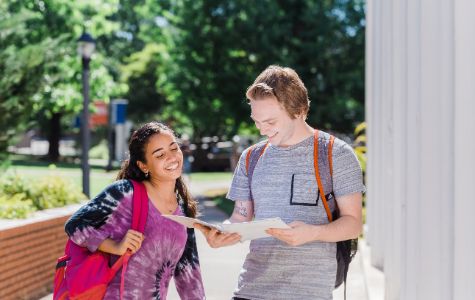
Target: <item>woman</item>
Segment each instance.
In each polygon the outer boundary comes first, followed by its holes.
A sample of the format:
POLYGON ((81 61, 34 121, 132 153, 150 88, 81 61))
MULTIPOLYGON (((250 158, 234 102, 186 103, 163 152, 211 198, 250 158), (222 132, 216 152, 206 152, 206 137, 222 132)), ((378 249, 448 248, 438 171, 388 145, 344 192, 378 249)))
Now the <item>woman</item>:
MULTIPOLYGON (((197 252, 194 231, 164 217, 167 214, 183 215, 195 217, 197 210, 196 202, 189 195, 181 177, 183 162, 183 156, 172 130, 159 122, 149 122, 133 133, 129 146, 130 158, 124 163, 116 181, 73 215, 66 224, 66 231, 72 241, 81 246, 88 247, 90 251, 101 251, 113 254, 114 259, 130 249, 133 254, 129 261, 125 276, 124 299, 166 299, 167 291, 171 277, 174 277, 177 289, 181 299, 205 299, 197 252), (149 199, 149 209, 144 234, 131 229, 133 186, 130 179, 144 183, 149 199)), ((121 275, 119 270, 109 285, 104 299, 120 299, 120 283, 121 275)))

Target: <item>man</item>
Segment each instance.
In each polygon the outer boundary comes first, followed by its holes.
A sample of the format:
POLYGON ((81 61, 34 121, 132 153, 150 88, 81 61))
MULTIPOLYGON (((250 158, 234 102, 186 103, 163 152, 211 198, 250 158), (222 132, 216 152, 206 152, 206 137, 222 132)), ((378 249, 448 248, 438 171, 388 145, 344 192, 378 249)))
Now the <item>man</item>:
MULTIPOLYGON (((269 144, 255 166, 250 189, 246 167, 246 156, 249 148, 241 156, 227 198, 235 202, 235 208, 229 222, 241 222, 274 217, 279 217, 290 225, 291 229, 271 229, 267 231, 272 237, 253 240, 239 277, 239 281, 233 299, 331 299, 336 277, 336 242, 355 238, 360 234, 362 226, 362 194, 364 190, 361 169, 354 153, 349 145, 335 138, 332 155, 334 175, 330 175, 327 151, 329 135, 319 130, 319 172, 330 210, 335 210, 335 200, 340 210, 340 218, 329 224, 315 178, 313 149, 315 130, 306 123, 310 103, 305 86, 294 70, 272 65, 262 72, 248 89, 246 94, 251 108, 251 117, 262 135, 267 136, 269 144)), ((219 247, 231 245, 239 241, 239 235, 220 232, 196 225, 204 234, 211 247, 219 247)))

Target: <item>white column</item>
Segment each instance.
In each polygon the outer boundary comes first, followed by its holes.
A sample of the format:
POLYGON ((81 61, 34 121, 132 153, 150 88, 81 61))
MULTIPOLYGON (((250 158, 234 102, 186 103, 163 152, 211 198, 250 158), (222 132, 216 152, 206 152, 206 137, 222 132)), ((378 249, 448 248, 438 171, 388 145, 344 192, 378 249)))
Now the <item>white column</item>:
MULTIPOLYGON (((406 5, 405 0, 394 1, 388 7, 392 13, 391 22, 391 30, 387 32, 391 39, 391 46, 392 52, 389 58, 391 65, 389 72, 391 72, 391 98, 385 99, 391 106, 391 133, 392 141, 391 148, 392 152, 391 167, 392 171, 389 180, 388 200, 390 200, 390 209, 388 213, 387 223, 391 225, 387 229, 385 237, 386 241, 384 268, 385 273, 390 274, 400 274, 401 270, 404 266, 401 262, 402 240, 403 212, 406 197, 402 196, 405 189, 405 165, 400 163, 406 160, 406 117, 407 97, 406 92, 407 88, 406 75, 407 70, 406 65, 407 58, 405 49, 406 45, 406 5)), ((385 276, 385 292, 389 297, 386 299, 401 299, 399 294, 401 277, 397 276, 385 276)))
POLYGON ((382 155, 382 143, 379 142, 383 135, 381 126, 383 106, 382 97, 383 99, 382 88, 380 84, 374 84, 375 82, 381 83, 380 79, 383 73, 382 58, 382 42, 383 30, 380 25, 382 18, 381 10, 382 8, 380 1, 370 1, 373 5, 368 7, 368 12, 371 18, 368 18, 368 24, 369 38, 367 46, 373 55, 366 60, 369 64, 370 72, 367 76, 371 77, 367 83, 367 89, 371 95, 366 104, 368 109, 367 117, 368 127, 367 135, 368 139, 368 156, 367 185, 368 189, 367 196, 367 213, 368 235, 368 242, 372 246, 371 257, 372 264, 381 269, 383 268, 384 218, 381 212, 384 212, 384 187, 377 181, 383 174, 383 169, 379 167, 383 162, 382 155))
POLYGON ((475 210, 475 198, 471 189, 475 182, 475 0, 399 0, 379 1, 369 0, 367 4, 367 73, 366 77, 368 137, 367 211, 368 239, 372 252, 372 264, 385 269, 386 300, 436 299, 468 299, 474 294, 470 287, 475 280, 475 257, 472 253, 475 248, 475 219, 471 215, 475 210))
POLYGON ((475 258, 474 254, 475 244, 475 219, 472 215, 475 211, 475 198, 473 190, 475 179, 475 62, 475 0, 458 0, 454 2, 455 50, 455 72, 454 76, 455 86, 454 104, 455 108, 454 143, 454 196, 451 200, 455 203, 454 212, 454 253, 453 262, 454 266, 453 277, 453 294, 452 299, 468 299, 473 298, 474 292, 473 288, 475 280, 475 258))
POLYGON ((416 272, 423 280, 419 280, 417 293, 411 299, 450 299, 452 290, 452 267, 451 260, 453 253, 453 138, 454 131, 453 120, 453 100, 454 94, 453 67, 453 5, 450 1, 440 0, 421 0, 421 124, 420 147, 421 159, 419 165, 421 171, 420 202, 416 229, 420 238, 417 244, 418 253, 418 265, 409 267, 408 272, 416 272))
MULTIPOLYGON (((406 0, 406 27, 404 33, 406 41, 406 48, 402 51, 405 51, 407 57, 404 63, 406 67, 406 83, 407 87, 404 92, 407 99, 407 107, 401 112, 406 115, 405 122, 406 122, 405 135, 403 141, 406 156, 405 160, 401 162, 405 188, 400 194, 403 199, 403 209, 401 217, 402 227, 401 252, 394 258, 400 262, 401 266, 401 273, 385 274, 389 282, 393 278, 398 278, 401 282, 399 294, 401 299, 409 299, 409 295, 415 294, 418 280, 419 282, 419 274, 408 272, 409 267, 416 265, 418 260, 417 251, 418 234, 416 230, 418 214, 420 208, 418 199, 421 197, 419 188, 420 184, 421 171, 418 166, 420 159, 420 107, 419 103, 420 99, 420 58, 421 54, 420 49, 420 18, 421 8, 420 1, 406 0)), ((395 295, 386 295, 390 298, 395 295)))

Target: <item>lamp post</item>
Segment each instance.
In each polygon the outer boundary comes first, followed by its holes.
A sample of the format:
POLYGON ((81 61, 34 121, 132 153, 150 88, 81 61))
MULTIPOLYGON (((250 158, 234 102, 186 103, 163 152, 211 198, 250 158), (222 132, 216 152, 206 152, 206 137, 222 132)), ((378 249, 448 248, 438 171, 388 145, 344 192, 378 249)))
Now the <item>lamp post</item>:
POLYGON ((78 40, 78 52, 82 60, 82 82, 83 104, 83 108, 81 120, 82 153, 81 163, 82 175, 83 193, 88 197, 90 197, 89 181, 90 175, 89 158, 88 153, 90 146, 89 114, 89 63, 95 48, 95 41, 91 35, 86 32, 84 32, 78 40))

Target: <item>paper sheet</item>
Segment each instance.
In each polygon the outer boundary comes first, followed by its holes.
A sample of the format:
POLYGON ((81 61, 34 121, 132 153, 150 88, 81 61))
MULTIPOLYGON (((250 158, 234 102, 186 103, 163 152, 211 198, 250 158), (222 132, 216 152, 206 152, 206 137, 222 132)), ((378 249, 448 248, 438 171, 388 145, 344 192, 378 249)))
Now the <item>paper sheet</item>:
POLYGON ((190 218, 182 216, 170 215, 163 215, 163 216, 181 224, 187 227, 192 228, 194 223, 198 223, 211 228, 214 228, 222 232, 235 232, 241 235, 241 241, 249 240, 266 237, 270 237, 264 230, 271 228, 281 228, 286 229, 291 228, 279 218, 271 218, 259 220, 248 222, 237 223, 223 224, 211 224, 198 219, 190 218))

